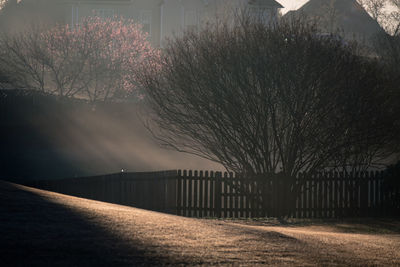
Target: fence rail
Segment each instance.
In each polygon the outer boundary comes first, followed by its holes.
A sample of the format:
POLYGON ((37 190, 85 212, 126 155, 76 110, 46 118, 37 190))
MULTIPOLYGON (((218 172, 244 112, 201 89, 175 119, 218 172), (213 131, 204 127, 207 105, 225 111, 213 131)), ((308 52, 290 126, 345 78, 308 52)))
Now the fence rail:
POLYGON ((316 218, 394 216, 400 216, 400 186, 387 183, 388 180, 400 180, 399 176, 388 178, 388 172, 364 172, 347 174, 334 172, 310 174, 300 174, 295 182, 290 185, 283 178, 278 176, 245 178, 229 173, 206 171, 165 171, 146 173, 123 173, 92 177, 45 181, 37 181, 34 186, 63 193, 98 200, 132 206, 190 217, 274 217, 287 216, 297 218, 316 218))

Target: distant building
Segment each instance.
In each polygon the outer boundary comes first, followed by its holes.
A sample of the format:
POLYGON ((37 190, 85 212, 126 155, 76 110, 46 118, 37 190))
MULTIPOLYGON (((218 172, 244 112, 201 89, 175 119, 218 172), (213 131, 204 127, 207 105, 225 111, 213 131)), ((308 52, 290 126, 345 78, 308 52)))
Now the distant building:
POLYGON ((49 18, 49 20, 72 25, 79 24, 80 20, 84 17, 92 15, 103 17, 123 16, 127 18, 131 18, 143 25, 143 29, 149 33, 151 42, 157 46, 161 45, 162 40, 174 33, 178 34, 184 29, 196 29, 203 23, 221 13, 241 7, 246 8, 250 12, 266 21, 275 20, 278 15, 278 10, 283 7, 276 0, 22 0, 18 5, 27 12, 26 16, 19 16, 19 19, 23 18, 40 19, 49 18))
POLYGON ((329 34, 340 34, 345 39, 350 41, 355 40, 362 43, 367 44, 374 38, 380 34, 384 34, 385 33, 383 29, 364 9, 356 0, 310 0, 300 8, 297 10, 288 12, 284 17, 288 18, 293 17, 304 17, 317 21, 320 28, 321 32, 329 34))

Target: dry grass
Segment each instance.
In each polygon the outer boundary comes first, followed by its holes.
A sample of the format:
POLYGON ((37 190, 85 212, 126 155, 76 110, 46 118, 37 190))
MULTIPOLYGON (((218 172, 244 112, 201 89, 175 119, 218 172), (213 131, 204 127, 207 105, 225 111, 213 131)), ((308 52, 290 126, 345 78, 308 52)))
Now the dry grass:
POLYGON ((2 239, 0 249, 8 255, 1 260, 9 265, 67 265, 87 266, 92 265, 179 265, 286 265, 297 266, 356 265, 360 266, 377 265, 400 265, 400 222, 380 220, 337 222, 339 221, 291 221, 282 223, 272 220, 226 220, 186 218, 133 208, 73 197, 11 184, 0 183, 0 216, 7 220, 0 220, 0 232, 2 239), (18 257, 21 249, 25 250, 25 258, 18 257))

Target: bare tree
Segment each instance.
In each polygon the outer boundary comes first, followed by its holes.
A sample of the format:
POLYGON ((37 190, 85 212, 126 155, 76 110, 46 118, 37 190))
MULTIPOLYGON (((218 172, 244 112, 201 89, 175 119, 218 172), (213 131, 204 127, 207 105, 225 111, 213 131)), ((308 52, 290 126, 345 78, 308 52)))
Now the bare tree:
POLYGON ((250 176, 257 175, 267 176, 277 174, 287 181, 287 190, 296 191, 295 180, 300 171, 311 172, 329 167, 346 169, 356 165, 371 165, 377 157, 385 158, 393 152, 386 149, 394 134, 391 129, 393 122, 382 108, 382 104, 389 104, 384 89, 388 81, 381 68, 371 60, 355 55, 353 47, 343 45, 341 40, 319 35, 315 27, 298 20, 280 22, 267 27, 242 17, 232 26, 224 24, 209 27, 197 33, 188 33, 166 45, 161 65, 146 66, 141 79, 147 95, 147 101, 152 110, 149 128, 162 145, 181 151, 198 155, 222 164, 228 170, 250 176), (158 127, 151 127, 154 122, 158 127))
MULTIPOLYGON (((387 75, 389 76, 392 84, 389 88, 393 88, 389 92, 394 102, 391 106, 395 114, 400 114, 400 86, 399 88, 400 80, 400 67, 399 69, 400 61, 400 0, 387 0, 383 1, 371 0, 363 0, 364 7, 371 14, 376 14, 373 16, 385 29, 387 34, 380 34, 374 37, 373 40, 374 53, 379 59, 381 64, 385 65, 387 75), (373 3, 376 2, 383 2, 374 7, 373 3), (374 12, 374 8, 379 9, 378 12, 374 12)), ((397 141, 391 145, 398 148, 400 145, 400 138, 398 137, 393 139, 397 141)), ((398 122, 394 127, 400 132, 400 126, 398 122)), ((400 159, 400 155, 398 154, 396 159, 400 159)))
MULTIPOLYGON (((374 46, 379 59, 381 63, 385 66, 387 75, 390 77, 391 84, 389 93, 394 102, 390 107, 394 109, 393 113, 400 114, 400 54, 400 34, 395 35, 383 34, 378 36, 374 40, 374 46)), ((400 147, 400 136, 397 134, 396 143, 392 145, 394 146, 400 147)), ((395 126, 398 132, 400 132, 400 124, 398 121, 395 126)), ((398 160, 400 160, 400 152, 397 155, 398 160)))
POLYGON ((395 10, 390 13, 391 21, 393 22, 391 31, 393 34, 394 35, 400 35, 400 0, 390 0, 390 1, 394 8, 395 6, 395 10))
POLYGON ((373 19, 377 20, 381 18, 385 13, 384 10, 388 0, 358 0, 358 1, 371 15, 373 19))
POLYGON ((400 0, 357 0, 360 4, 371 16, 375 20, 391 35, 398 35, 400 30, 400 0))
POLYGON ((5 33, 3 32, 0 37, 0 67, 5 74, 12 78, 11 80, 15 88, 25 88, 34 89, 42 91, 45 91, 45 65, 42 59, 46 57, 46 54, 44 53, 42 43, 39 32, 36 28, 32 28, 32 30, 23 33, 13 34, 5 33))
POLYGON ((380 34, 374 38, 373 42, 375 50, 375 54, 377 54, 381 60, 390 70, 387 71, 391 73, 394 84, 398 84, 399 74, 398 67, 400 63, 400 0, 357 0, 370 14, 373 18, 385 28, 387 34, 380 34))

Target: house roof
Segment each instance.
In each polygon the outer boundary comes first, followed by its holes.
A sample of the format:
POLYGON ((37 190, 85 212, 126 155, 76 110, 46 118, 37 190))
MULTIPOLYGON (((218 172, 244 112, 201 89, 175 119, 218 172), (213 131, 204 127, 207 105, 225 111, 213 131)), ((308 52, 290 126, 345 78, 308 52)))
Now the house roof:
POLYGON ((268 6, 278 8, 283 8, 283 6, 278 2, 274 0, 248 0, 248 3, 253 5, 268 6))
POLYGON ((300 16, 305 15, 313 18, 317 18, 321 24, 327 23, 333 19, 337 27, 350 37, 349 38, 357 37, 368 39, 377 34, 385 32, 376 21, 370 17, 370 16, 356 0, 311 0, 295 11, 288 12, 284 17, 300 16), (333 14, 328 15, 329 12, 333 14))

